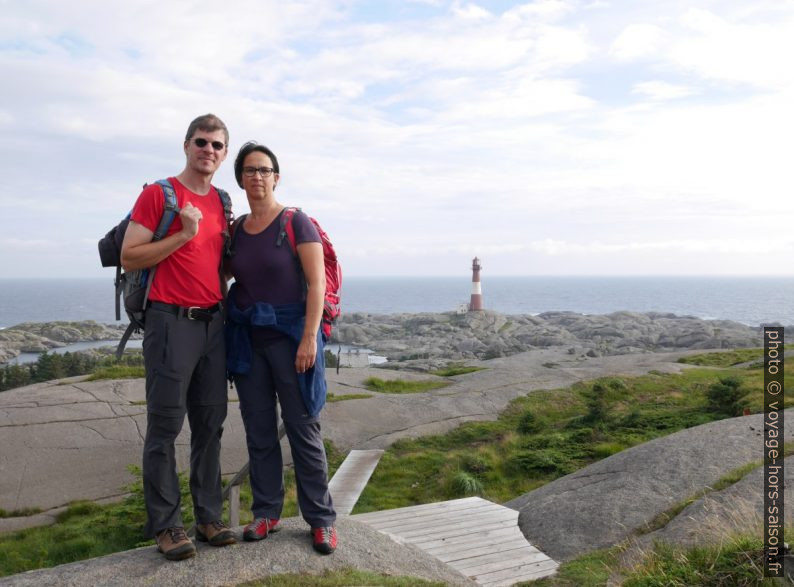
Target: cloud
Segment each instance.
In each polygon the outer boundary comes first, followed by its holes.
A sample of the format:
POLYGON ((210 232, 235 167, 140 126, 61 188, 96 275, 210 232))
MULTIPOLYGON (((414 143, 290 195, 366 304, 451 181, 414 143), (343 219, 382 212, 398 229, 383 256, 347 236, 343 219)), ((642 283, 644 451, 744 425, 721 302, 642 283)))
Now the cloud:
MULTIPOLYGON (((398 251, 413 261, 404 271, 433 272, 456 256, 486 251, 490 265, 516 272, 536 271, 533 262, 587 263, 596 268, 624 261, 635 271, 643 256, 661 270, 670 266, 664 255, 694 265, 694 251, 717 264, 742 248, 759 251, 743 234, 783 234, 794 206, 788 190, 788 139, 794 132, 789 64, 793 10, 774 3, 725 2, 718 13, 699 1, 691 9, 672 4, 537 1, 525 3, 411 2, 370 9, 346 2, 237 2, 233 19, 227 6, 136 0, 116 6, 93 0, 74 6, 39 0, 9 6, 0 28, 6 42, 0 51, 0 65, 8 79, 0 120, 8 138, 0 148, 5 164, 0 200, 0 228, 8 239, 55 241, 81 255, 96 255, 81 239, 98 238, 129 209, 143 182, 178 173, 184 163, 180 141, 191 117, 211 110, 223 117, 231 131, 230 157, 213 180, 229 189, 239 212, 247 206, 232 176, 231 161, 241 142, 255 138, 277 151, 284 172, 277 196, 317 215, 359 274, 392 266, 380 260, 398 251), (186 32, 175 36, 175 22, 186 32)), ((46 255, 41 258, 42 274, 61 270, 46 255)))
POLYGON ((620 60, 632 60, 647 57, 656 57, 664 41, 664 32, 660 27, 649 24, 629 24, 615 40, 610 48, 610 54, 620 60))
POLYGON ((677 99, 693 95, 697 93, 695 89, 681 85, 674 84, 662 81, 649 81, 637 83, 633 88, 631 92, 649 97, 649 99, 659 101, 677 99))

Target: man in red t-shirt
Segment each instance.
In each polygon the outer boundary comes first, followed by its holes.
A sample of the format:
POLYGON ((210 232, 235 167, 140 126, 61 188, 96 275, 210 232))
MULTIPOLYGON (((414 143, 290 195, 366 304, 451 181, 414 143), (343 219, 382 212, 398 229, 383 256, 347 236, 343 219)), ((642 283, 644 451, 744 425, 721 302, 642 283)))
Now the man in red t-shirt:
POLYGON ((185 533, 181 517, 179 484, 177 475, 174 444, 187 414, 191 432, 190 486, 197 526, 196 537, 218 547, 235 542, 234 534, 221 520, 220 440, 227 411, 227 392, 223 330, 222 291, 219 271, 227 228, 222 201, 210 181, 228 153, 228 131, 224 123, 211 113, 191 121, 183 146, 187 164, 180 174, 169 179, 174 189, 180 211, 162 240, 151 242, 164 208, 164 194, 158 183, 146 187, 136 201, 122 247, 121 260, 126 271, 157 266, 149 296, 149 306, 146 311, 143 350, 146 373, 147 427, 143 455, 143 482, 147 514, 146 535, 156 539, 159 551, 172 561, 195 556, 196 548, 185 533))

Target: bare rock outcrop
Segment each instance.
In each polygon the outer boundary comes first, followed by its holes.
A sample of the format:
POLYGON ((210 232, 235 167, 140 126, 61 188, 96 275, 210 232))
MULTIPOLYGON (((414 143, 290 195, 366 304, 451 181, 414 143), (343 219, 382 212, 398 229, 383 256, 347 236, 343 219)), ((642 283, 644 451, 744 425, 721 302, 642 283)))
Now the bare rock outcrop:
MULTIPOLYGON (((762 458, 763 413, 713 422, 685 430, 630 448, 509 501, 505 505, 519 511, 519 525, 527 539, 556 560, 568 560, 589 551, 614 545, 630 537, 658 515, 712 485, 729 471, 762 458)), ((794 410, 788 410, 784 439, 794 439, 794 410)), ((760 486, 756 486, 755 499, 763 502, 760 486)), ((669 536, 676 535, 671 524, 669 536)), ((694 515, 695 507, 685 515, 694 515)))
POLYGON ((693 317, 654 312, 617 312, 606 315, 587 315, 570 312, 548 312, 538 315, 505 315, 490 311, 462 313, 433 313, 381 315, 365 313, 344 314, 334 332, 333 341, 366 346, 394 361, 410 362, 439 360, 492 359, 538 348, 565 346, 583 349, 582 354, 601 356, 639 352, 761 346, 761 332, 759 328, 724 320, 704 320, 693 317))

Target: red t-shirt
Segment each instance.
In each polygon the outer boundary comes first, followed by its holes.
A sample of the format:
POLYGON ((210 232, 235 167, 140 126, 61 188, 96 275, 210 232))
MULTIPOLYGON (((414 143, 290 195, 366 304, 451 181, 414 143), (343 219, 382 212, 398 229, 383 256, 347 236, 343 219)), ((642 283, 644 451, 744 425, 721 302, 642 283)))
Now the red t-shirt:
MULTIPOLYGON (((204 196, 193 193, 174 178, 169 178, 175 192, 180 210, 189 202, 203 212, 198 232, 194 237, 159 263, 149 296, 150 300, 185 306, 210 307, 222 299, 220 287, 219 270, 226 226, 223 205, 214 187, 204 196)), ((144 189, 138 198, 131 213, 131 219, 154 232, 159 224, 164 206, 164 196, 161 186, 152 183, 144 189)), ((168 229, 166 237, 182 229, 181 218, 177 215, 168 229)))

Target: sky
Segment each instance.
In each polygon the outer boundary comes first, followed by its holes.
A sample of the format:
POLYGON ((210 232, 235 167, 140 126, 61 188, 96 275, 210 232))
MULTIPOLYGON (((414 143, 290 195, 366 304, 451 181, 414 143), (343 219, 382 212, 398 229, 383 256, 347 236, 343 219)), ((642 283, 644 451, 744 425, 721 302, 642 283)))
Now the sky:
POLYGON ((282 174, 276 195, 281 203, 300 207, 318 220, 334 241, 345 275, 468 275, 475 254, 488 275, 793 275, 794 242, 791 158, 794 133, 794 1, 559 0, 472 2, 433 0, 324 1, 230 0, 226 2, 141 0, 109 1, 0 0, 0 114, 2 173, 0 192, 0 277, 109 277, 113 270, 100 268, 96 241, 128 212, 144 183, 177 174, 184 168, 183 135, 192 118, 210 111, 223 119, 231 132, 229 155, 213 182, 231 193, 237 215, 247 211, 247 199, 233 178, 233 157, 245 140, 263 142, 278 155, 282 174))

